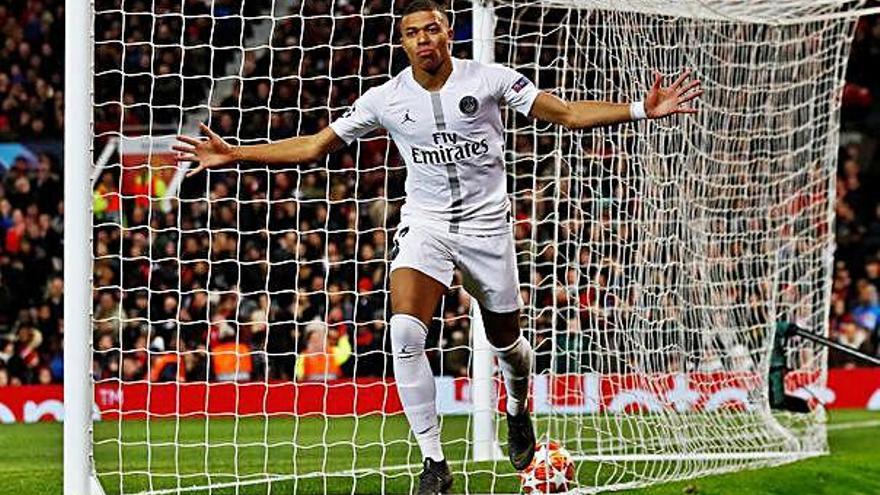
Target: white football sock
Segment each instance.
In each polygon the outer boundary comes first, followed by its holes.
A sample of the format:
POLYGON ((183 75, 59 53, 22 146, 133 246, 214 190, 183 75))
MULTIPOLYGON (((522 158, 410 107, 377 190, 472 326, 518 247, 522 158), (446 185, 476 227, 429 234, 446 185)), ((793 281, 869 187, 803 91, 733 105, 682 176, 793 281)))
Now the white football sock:
POLYGON ((526 407, 527 402, 533 357, 533 351, 529 342, 521 335, 513 344, 505 348, 493 348, 493 353, 497 358, 502 372, 507 393, 507 412, 515 417, 526 407))
POLYGON ((424 457, 439 461, 444 459, 441 446, 439 421, 436 411, 436 387, 434 377, 424 349, 428 330, 420 320, 408 314, 394 314, 390 320, 391 341, 395 376, 398 392, 406 416, 424 457))

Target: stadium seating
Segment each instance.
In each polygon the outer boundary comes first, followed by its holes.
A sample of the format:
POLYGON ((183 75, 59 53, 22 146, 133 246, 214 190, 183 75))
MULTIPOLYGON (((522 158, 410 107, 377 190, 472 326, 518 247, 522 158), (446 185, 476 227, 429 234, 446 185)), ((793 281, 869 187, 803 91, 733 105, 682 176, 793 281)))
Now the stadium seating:
MULTIPOLYGON (((333 373, 346 376, 357 361, 359 377, 390 373, 383 350, 387 302, 380 289, 385 277, 384 264, 368 262, 386 258, 386 232, 368 230, 396 224, 399 202, 390 205, 391 217, 383 217, 383 195, 401 197, 401 191, 385 191, 387 181, 362 173, 356 183, 344 170, 377 168, 396 153, 385 138, 376 139, 362 146, 359 154, 346 149, 331 158, 333 198, 358 198, 360 207, 354 211, 353 202, 295 204, 294 195, 323 194, 327 178, 316 173, 274 175, 268 194, 275 203, 269 216, 257 202, 258 174, 186 181, 179 194, 184 198, 238 199, 227 207, 214 207, 210 228, 230 227, 235 219, 248 230, 294 228, 304 232, 317 225, 346 228, 354 214, 363 233, 355 242, 346 237, 303 233, 296 253, 297 234, 279 234, 270 239, 270 254, 258 239, 224 234, 171 237, 162 230, 178 224, 195 229, 209 225, 204 203, 192 202, 180 208, 181 219, 167 216, 154 202, 120 197, 120 167, 108 167, 96 181, 95 218, 102 225, 126 224, 123 235, 118 227, 95 227, 95 254, 121 253, 120 263, 104 258, 95 263, 95 279, 150 290, 128 292, 121 301, 117 293, 95 292, 95 378, 123 376, 125 380, 216 380, 218 373, 207 366, 204 350, 236 336, 243 349, 254 350, 246 378, 261 379, 265 363, 270 379, 295 380, 297 354, 312 355, 307 326, 321 316, 335 346, 351 346, 333 373), (268 290, 275 291, 294 278, 304 293, 279 297, 254 296, 239 301, 232 290, 257 291, 261 264, 215 265, 209 276, 204 262, 209 249, 214 261, 225 259, 280 262, 298 257, 315 263, 300 263, 299 271, 283 263, 272 269, 268 290), (360 260, 356 278, 344 262, 323 268, 325 254, 335 260, 360 260), (198 289, 226 292, 212 300, 198 289), (325 286, 329 296, 307 292, 325 286), (152 261, 146 257, 151 243, 153 256, 167 261, 152 261), (288 325, 267 325, 273 321, 297 321, 288 325), (171 356, 171 350, 195 352, 171 356)), ((62 381, 63 292, 61 156, 40 152, 32 157, 23 156, 0 171, 0 386, 62 381)), ((880 159, 867 135, 876 134, 880 123, 880 80, 875 69, 880 59, 880 18, 860 21, 844 92, 844 141, 840 149, 836 234, 837 248, 830 325, 832 338, 874 354, 880 329, 880 194, 875 184, 880 159)), ((63 0, 25 0, 0 4, 0 142, 58 141, 62 138, 63 64, 63 0)), ((275 73, 269 73, 268 49, 246 54, 243 84, 214 106, 211 124, 218 133, 250 142, 269 130, 272 140, 320 129, 333 117, 323 108, 302 107, 301 102, 318 101, 327 90, 319 78, 299 85, 287 77, 301 51, 276 50, 275 73)), ((95 132, 135 135, 160 125, 177 127, 180 111, 148 113, 138 102, 178 104, 179 87, 160 85, 150 91, 151 77, 124 81, 126 105, 101 105, 95 112, 95 132)), ((442 345, 453 351, 429 354, 435 369, 451 375, 467 375, 467 298, 455 290, 444 297, 442 345)), ((211 74, 232 55, 219 48, 213 59, 207 49, 195 48, 186 52, 186 104, 196 104, 208 97, 211 74)), ((147 17, 130 16, 125 27, 113 16, 97 20, 96 39, 150 40, 159 45, 172 27, 146 25, 147 17)), ((181 52, 145 46, 125 53, 126 73, 176 71, 182 61, 181 52)), ((195 45, 211 37, 215 47, 225 39, 238 40, 244 27, 233 19, 220 19, 217 24, 195 22, 185 25, 186 44, 195 45)), ((392 62, 378 50, 364 56, 371 62, 357 66, 358 57, 336 52, 331 76, 383 74, 392 62)), ((302 31, 294 18, 279 22, 273 35, 281 46, 326 44, 330 32, 302 31)), ((335 83, 335 102, 349 106, 365 88, 354 78, 335 83)), ((96 51, 96 68, 110 71, 121 47, 107 42, 96 51)), ((118 94, 123 82, 118 74, 109 74, 97 86, 96 101, 118 94)), ((330 75, 325 68, 303 64, 302 76, 330 75)), ((832 352, 832 366, 857 366, 856 362, 832 352)), ((556 295, 549 289, 528 304, 544 305, 556 295)), ((531 224, 517 223, 516 239, 527 239, 531 224)), ((185 0, 188 13, 206 7, 200 0, 185 0)), ((360 39, 362 46, 378 45, 386 40, 360 39)), ((594 301, 597 294, 579 294, 582 303, 594 301)), ((170 2, 155 0, 156 9, 170 8, 170 2)), ((311 61, 322 53, 310 52, 311 61)))

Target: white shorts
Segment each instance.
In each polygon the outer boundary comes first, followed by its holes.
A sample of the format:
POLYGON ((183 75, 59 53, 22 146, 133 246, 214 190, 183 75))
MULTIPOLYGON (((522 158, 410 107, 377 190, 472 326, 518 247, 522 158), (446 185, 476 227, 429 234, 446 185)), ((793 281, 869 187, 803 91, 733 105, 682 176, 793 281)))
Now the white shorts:
POLYGON ((496 313, 512 312, 522 307, 513 235, 509 233, 480 236, 471 234, 449 233, 435 228, 401 224, 395 236, 392 252, 391 271, 403 267, 415 269, 435 279, 448 288, 452 283, 454 268, 461 270, 463 287, 485 308, 496 313))

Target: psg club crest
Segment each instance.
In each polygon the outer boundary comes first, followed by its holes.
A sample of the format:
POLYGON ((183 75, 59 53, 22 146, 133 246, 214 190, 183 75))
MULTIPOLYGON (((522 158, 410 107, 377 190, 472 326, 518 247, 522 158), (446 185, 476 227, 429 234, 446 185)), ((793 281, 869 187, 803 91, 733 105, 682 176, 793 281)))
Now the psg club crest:
POLYGON ((476 98, 469 95, 464 97, 460 100, 459 107, 461 112, 466 115, 471 115, 475 114, 478 109, 478 102, 476 98))

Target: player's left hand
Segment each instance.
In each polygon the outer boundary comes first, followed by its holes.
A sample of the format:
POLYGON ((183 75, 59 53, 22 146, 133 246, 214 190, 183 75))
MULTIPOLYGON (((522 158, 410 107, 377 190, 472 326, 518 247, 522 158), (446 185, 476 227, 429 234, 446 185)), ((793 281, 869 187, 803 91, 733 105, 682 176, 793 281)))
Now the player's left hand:
POLYGON ((647 118, 655 119, 678 113, 697 113, 697 109, 687 103, 699 97, 703 92, 700 88, 701 80, 695 79, 688 81, 692 72, 688 68, 668 87, 662 87, 663 74, 655 70, 655 80, 644 102, 647 118))

